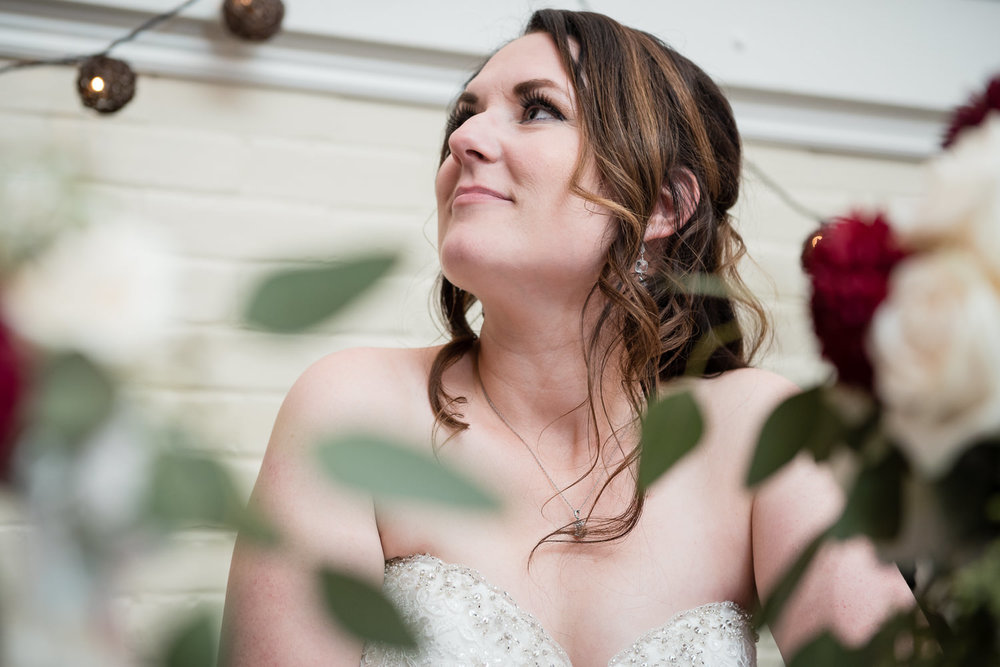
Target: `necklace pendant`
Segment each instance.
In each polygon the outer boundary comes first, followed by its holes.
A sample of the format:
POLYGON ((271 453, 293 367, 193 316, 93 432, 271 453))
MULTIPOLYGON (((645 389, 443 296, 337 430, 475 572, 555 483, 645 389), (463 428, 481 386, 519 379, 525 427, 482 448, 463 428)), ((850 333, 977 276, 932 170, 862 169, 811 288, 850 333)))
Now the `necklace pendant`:
POLYGON ((580 517, 580 510, 574 510, 574 515, 575 519, 574 524, 574 537, 578 539, 585 537, 587 533, 586 524, 586 520, 580 517))

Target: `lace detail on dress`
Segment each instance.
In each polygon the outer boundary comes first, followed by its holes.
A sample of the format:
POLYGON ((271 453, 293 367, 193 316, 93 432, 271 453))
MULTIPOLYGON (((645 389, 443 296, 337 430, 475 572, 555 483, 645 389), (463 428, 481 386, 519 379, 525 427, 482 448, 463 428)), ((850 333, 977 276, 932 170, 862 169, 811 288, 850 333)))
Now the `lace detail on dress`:
MULTIPOLYGON (((417 636, 419 650, 408 652, 375 644, 365 644, 360 665, 435 667, 498 665, 572 667, 565 651, 530 613, 520 608, 507 593, 492 585, 477 571, 460 565, 448 564, 430 555, 415 555, 387 561, 383 591, 410 624, 417 636)), ((710 667, 753 667, 756 663, 756 636, 749 622, 749 615, 733 602, 715 602, 679 613, 665 624, 642 635, 631 645, 614 656, 608 665, 704 665, 710 667)))
POLYGON ((551 638, 534 617, 520 608, 507 593, 489 584, 478 572, 466 567, 446 563, 429 555, 416 555, 387 561, 383 591, 410 624, 417 636, 419 651, 409 652, 367 643, 360 665, 445 667, 450 666, 520 665, 570 667, 571 663, 565 651, 551 638))
POLYGON ((615 655, 609 663, 609 667, 620 665, 684 665, 714 667, 754 667, 756 663, 756 644, 758 637, 750 622, 750 615, 733 601, 710 603, 678 614, 665 624, 644 634, 629 647, 615 655))

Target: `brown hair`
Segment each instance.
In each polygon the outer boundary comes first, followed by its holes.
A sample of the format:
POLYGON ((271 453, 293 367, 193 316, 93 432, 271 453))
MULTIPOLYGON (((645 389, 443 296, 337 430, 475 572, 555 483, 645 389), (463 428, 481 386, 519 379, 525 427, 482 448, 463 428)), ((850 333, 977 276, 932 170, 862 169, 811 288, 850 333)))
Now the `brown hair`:
MULTIPOLYGON (((696 65, 650 34, 624 26, 601 14, 547 9, 533 14, 524 33, 544 32, 551 36, 574 86, 584 146, 572 180, 574 193, 609 210, 617 230, 590 298, 601 297, 603 305, 587 344, 590 396, 608 364, 617 361, 623 388, 637 417, 666 381, 688 374, 707 376, 746 366, 764 339, 768 325, 761 305, 748 293, 735 268, 746 249, 727 212, 737 201, 741 169, 741 143, 731 108, 718 86, 696 65), (672 235, 647 245, 648 272, 642 283, 633 271, 646 227, 666 183, 676 210, 688 205, 693 212, 672 235), (578 184, 587 159, 594 161, 600 180, 600 194, 583 190, 578 184), (692 177, 697 182, 698 194, 684 183, 692 177)), ((466 398, 447 394, 443 384, 443 372, 475 348, 477 337, 466 317, 477 298, 440 276, 439 311, 451 340, 436 355, 429 377, 427 392, 439 426, 457 432, 468 427, 459 411, 466 398)), ((627 535, 639 519, 644 498, 637 487, 631 504, 621 515, 589 521, 587 542, 609 541, 627 535)), ((611 473, 611 479, 633 468, 640 452, 638 443, 626 449, 626 459, 611 473)), ((615 432, 598 448, 591 470, 600 462, 606 441, 623 446, 615 432)), ((572 536, 572 523, 544 537, 540 544, 558 535, 572 536)), ((448 135, 442 147, 441 163, 449 156, 448 135)), ((591 418, 596 426, 596 410, 590 405, 591 418)))

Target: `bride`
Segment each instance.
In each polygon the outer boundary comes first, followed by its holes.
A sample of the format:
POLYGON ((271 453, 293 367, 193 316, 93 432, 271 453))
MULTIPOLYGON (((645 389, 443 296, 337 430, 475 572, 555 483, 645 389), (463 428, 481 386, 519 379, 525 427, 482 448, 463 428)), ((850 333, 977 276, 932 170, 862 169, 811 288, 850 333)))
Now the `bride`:
MULTIPOLYGON (((738 197, 740 141, 728 101, 701 69, 654 38, 598 14, 545 10, 534 14, 524 36, 501 48, 469 81, 448 122, 436 184, 442 308, 451 340, 433 349, 357 349, 334 353, 310 367, 290 390, 277 419, 251 501, 287 534, 289 549, 270 553, 240 540, 234 554, 226 603, 224 650, 232 665, 485 664, 603 665, 620 663, 755 664, 755 639, 745 611, 768 594, 810 539, 837 517, 843 499, 829 474, 809 461, 798 461, 755 490, 742 485, 752 448, 765 416, 796 387, 772 374, 747 366, 760 334, 760 308, 743 291, 734 267, 743 246, 728 213, 738 197), (328 485, 316 472, 309 450, 318 435, 375 426, 467 472, 503 500, 503 512, 490 518, 375 502, 328 485), (311 572, 320 562, 333 563, 380 583, 421 635, 423 654, 407 656, 358 642, 337 630, 321 611, 311 572), (642 495, 635 484, 639 415, 667 382, 694 368, 701 370, 691 383, 708 425, 701 443, 642 495), (691 293, 678 287, 685 275, 710 273, 729 283, 731 298, 691 293), (482 331, 474 333, 465 315, 476 299, 483 305, 482 331)), ((908 588, 894 567, 881 565, 868 543, 853 541, 824 548, 772 631, 785 658, 824 627, 848 641, 860 642, 893 610, 913 603, 908 588)))

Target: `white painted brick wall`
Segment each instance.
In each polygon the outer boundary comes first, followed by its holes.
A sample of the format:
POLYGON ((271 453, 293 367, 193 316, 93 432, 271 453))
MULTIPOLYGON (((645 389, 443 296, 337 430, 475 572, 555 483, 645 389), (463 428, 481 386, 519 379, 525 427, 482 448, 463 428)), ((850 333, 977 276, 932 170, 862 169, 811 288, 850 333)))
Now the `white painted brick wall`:
MULTIPOLYGON (((78 105, 72 70, 48 67, 5 74, 0 102, 0 145, 4 151, 58 148, 82 159, 84 184, 94 210, 109 211, 158 228, 172 240, 183 293, 167 348, 145 366, 135 389, 141 399, 187 424, 237 472, 248 494, 283 393, 308 363, 330 351, 352 345, 420 345, 434 342, 438 335, 428 313, 429 291, 435 276, 433 179, 444 110, 281 91, 224 86, 142 76, 135 101, 114 117, 98 117, 78 105), (254 279, 279 266, 304 259, 348 256, 360 249, 401 248, 404 262, 369 298, 311 334, 279 339, 246 330, 239 325, 240 302, 254 279)), ((798 267, 799 245, 814 225, 785 207, 772 192, 749 174, 736 214, 756 265, 747 265, 747 280, 768 302, 774 316, 776 341, 762 363, 803 384, 824 376, 805 316, 805 281, 798 267)), ((164 554, 134 566, 123 576, 115 608, 135 653, 146 655, 178 612, 202 603, 221 605, 232 544, 231 536, 192 532, 178 535, 164 554)), ((854 205, 897 201, 916 193, 915 165, 907 162, 753 144, 746 155, 803 202, 824 215, 847 212, 854 205)), ((26 526, 9 500, 0 502, 0 553, 18 541, 26 526)), ((761 665, 781 664, 766 637, 761 646, 761 665)))

